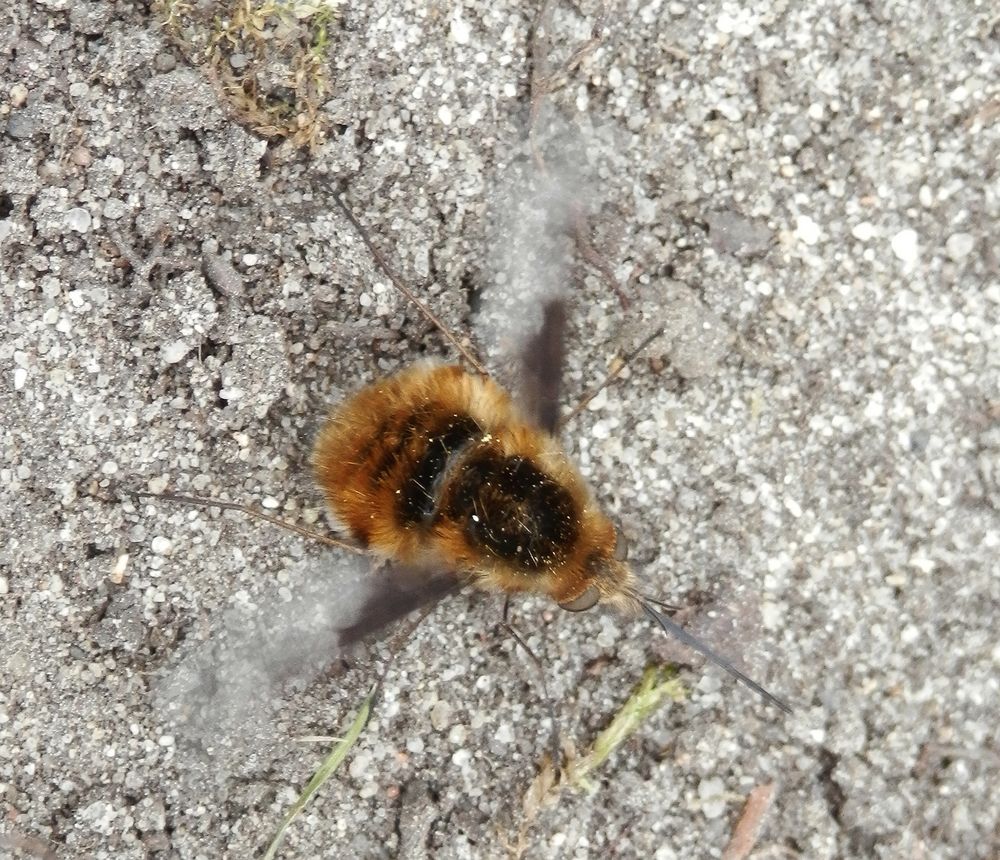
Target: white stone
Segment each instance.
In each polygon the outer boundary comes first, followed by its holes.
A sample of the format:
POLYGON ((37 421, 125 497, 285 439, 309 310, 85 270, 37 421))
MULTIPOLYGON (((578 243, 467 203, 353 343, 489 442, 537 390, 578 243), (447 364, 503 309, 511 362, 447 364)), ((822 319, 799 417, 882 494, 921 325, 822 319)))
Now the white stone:
POLYGON ((85 233, 89 231, 92 223, 92 218, 89 212, 85 209, 78 207, 68 210, 65 214, 65 221, 67 226, 72 230, 81 233, 85 233))
POLYGON ((867 221, 863 221, 853 227, 851 231, 853 237, 860 241, 866 242, 871 240, 874 236, 876 232, 874 225, 867 221))
POLYGON ((946 250, 949 257, 955 261, 959 261, 965 258, 973 251, 975 244, 975 239, 970 233, 955 233, 949 237, 946 243, 946 250))
POLYGON ((471 31, 471 27, 466 21, 456 14, 451 23, 450 30, 450 34, 453 41, 458 44, 464 45, 469 43, 471 31))
POLYGON ((603 388, 587 403, 587 410, 597 412, 607 407, 608 399, 607 388, 603 388))
POLYGON ((151 549, 156 555, 165 556, 170 554, 172 550, 172 543, 166 536, 155 536, 151 543, 151 549))
POLYGON ((160 355, 163 361, 167 364, 174 364, 179 362, 187 355, 191 348, 189 344, 183 340, 175 340, 161 345, 160 350, 160 355))
POLYGON ((804 215, 797 216, 795 235, 796 237, 805 244, 810 246, 814 245, 819 241, 821 233, 819 225, 808 216, 804 215))
POLYGON ((717 818, 724 814, 726 808, 725 785, 723 781, 716 777, 702 779, 698 787, 698 795, 701 802, 701 809, 706 818, 717 818))
POLYGON ((905 263, 915 263, 919 256, 919 246, 917 233, 913 229, 907 228, 900 231, 893 236, 891 240, 891 247, 893 252, 897 258, 905 263))

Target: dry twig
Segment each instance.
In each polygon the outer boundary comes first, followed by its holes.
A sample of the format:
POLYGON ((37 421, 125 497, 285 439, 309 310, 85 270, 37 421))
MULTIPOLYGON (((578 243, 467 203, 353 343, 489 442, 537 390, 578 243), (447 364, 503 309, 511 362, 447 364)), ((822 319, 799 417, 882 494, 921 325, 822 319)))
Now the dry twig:
POLYGON ((775 792, 774 782, 755 787, 748 796, 735 827, 731 838, 722 855, 722 860, 745 860, 753 849, 759 836, 762 821, 772 802, 775 792))

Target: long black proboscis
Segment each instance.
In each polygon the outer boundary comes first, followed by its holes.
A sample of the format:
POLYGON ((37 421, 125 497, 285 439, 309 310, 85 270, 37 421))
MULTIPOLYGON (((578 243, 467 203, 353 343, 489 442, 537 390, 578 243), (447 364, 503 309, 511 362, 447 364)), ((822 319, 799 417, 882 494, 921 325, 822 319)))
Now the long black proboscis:
POLYGON ((663 631, 704 656, 751 689, 765 700, 785 713, 792 713, 792 707, 781 699, 772 694, 737 668, 729 661, 717 653, 706 644, 673 621, 659 612, 646 602, 642 602, 643 611, 661 627, 663 631))

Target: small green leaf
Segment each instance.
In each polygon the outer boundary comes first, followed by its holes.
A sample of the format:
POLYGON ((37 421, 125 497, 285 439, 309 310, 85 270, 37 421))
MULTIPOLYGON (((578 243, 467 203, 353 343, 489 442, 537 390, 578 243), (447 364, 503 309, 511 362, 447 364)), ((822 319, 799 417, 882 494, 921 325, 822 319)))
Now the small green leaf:
POLYGON ((685 691, 673 668, 665 666, 651 666, 646 669, 640 682, 607 727, 596 738, 589 752, 572 762, 568 769, 569 783, 578 788, 590 789, 589 775, 599 768, 615 750, 625 742, 639 727, 644 720, 667 698, 680 703, 685 697, 685 691))
POLYGON ((368 721, 376 691, 374 687, 360 705, 358 712, 343 738, 329 753, 306 785, 298 798, 288 811, 270 843, 264 856, 264 860, 274 860, 288 828, 294 820, 304 809, 322 786, 343 762, 360 735, 368 721))

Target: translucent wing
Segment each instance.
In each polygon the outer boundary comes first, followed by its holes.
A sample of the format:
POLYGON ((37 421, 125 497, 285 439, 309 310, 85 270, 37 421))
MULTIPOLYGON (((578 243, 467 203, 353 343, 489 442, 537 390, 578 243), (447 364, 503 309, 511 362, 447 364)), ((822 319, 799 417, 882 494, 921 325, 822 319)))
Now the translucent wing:
POLYGON ((191 631, 180 646, 175 659, 155 680, 152 688, 157 709, 178 741, 178 752, 185 760, 185 770, 211 776, 220 781, 253 766, 259 756, 277 752, 288 743, 287 732, 274 724, 277 712, 299 696, 291 697, 292 692, 305 690, 340 661, 357 642, 376 635, 394 621, 459 589, 461 582, 448 572, 387 566, 372 570, 373 562, 369 557, 343 555, 303 561, 286 570, 286 581, 295 584, 293 596, 277 584, 233 597, 226 609, 212 615, 202 631, 191 631))
POLYGON ((561 383, 567 315, 567 297, 572 278, 573 245, 571 235, 574 196, 568 189, 579 187, 550 177, 538 176, 528 169, 514 172, 497 191, 493 200, 490 248, 485 263, 491 281, 488 289, 484 290, 475 325, 479 340, 486 344, 491 360, 491 372, 502 386, 515 393, 527 417, 551 434, 559 424, 561 383))
POLYGON ((453 572, 439 571, 423 568, 412 568, 388 562, 371 573, 366 595, 354 615, 353 619, 338 631, 338 645, 343 649, 379 632, 388 625, 459 590, 461 582, 453 572))

